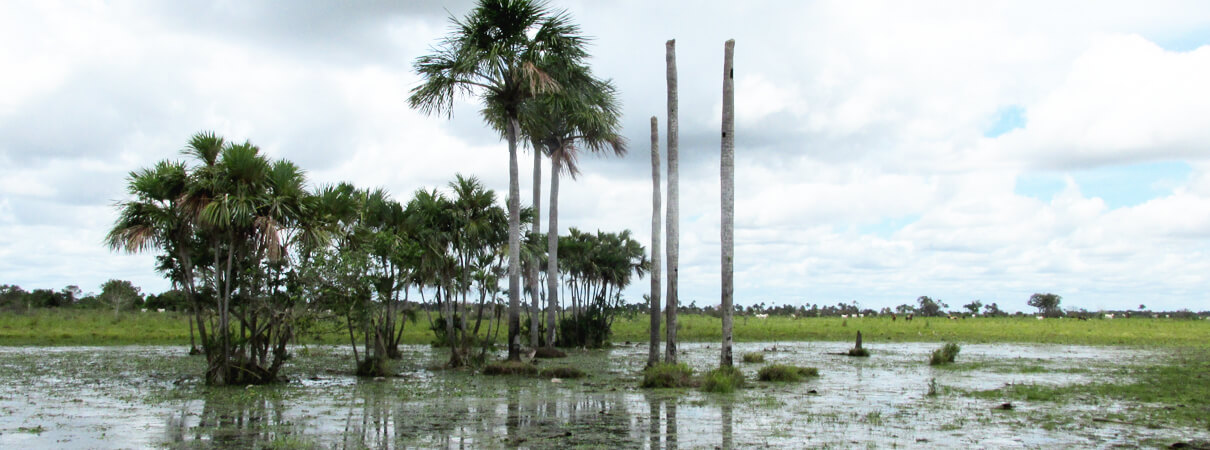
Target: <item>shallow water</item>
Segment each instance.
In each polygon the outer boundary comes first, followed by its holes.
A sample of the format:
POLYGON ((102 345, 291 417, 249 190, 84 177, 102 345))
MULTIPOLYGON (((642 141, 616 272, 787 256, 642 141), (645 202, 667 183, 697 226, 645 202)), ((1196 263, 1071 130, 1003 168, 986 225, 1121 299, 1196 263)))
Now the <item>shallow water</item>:
MULTIPOLYGON (((592 374, 583 381, 481 376, 464 372, 429 370, 445 360, 445 352, 425 346, 406 346, 398 376, 375 381, 350 376, 352 361, 345 347, 300 347, 284 371, 292 383, 268 387, 209 388, 199 383, 203 361, 176 347, 0 347, 0 448, 285 447, 289 448, 514 447, 543 448, 581 446, 674 448, 775 446, 782 447, 1100 447, 1210 438, 1206 430, 1155 429, 1090 420, 1125 406, 1116 400, 1090 399, 1086 402, 1014 402, 1014 411, 993 410, 999 402, 964 396, 962 391, 994 389, 1011 383, 1068 384, 1119 379, 1123 367, 1153 361, 1161 356, 1132 348, 1002 344, 963 345, 956 368, 936 369, 924 363, 938 343, 868 344, 874 355, 868 359, 829 355, 847 349, 851 343, 736 343, 735 355, 766 349, 766 362, 818 367, 822 376, 801 384, 759 383, 731 395, 707 394, 692 390, 637 390, 646 345, 620 345, 608 350, 575 352, 566 360, 541 361, 540 366, 573 365, 592 374), (928 397, 930 380, 934 380, 940 394, 928 397)), ((682 360, 701 372, 717 365, 717 344, 682 344, 682 360)), ((738 365, 752 380, 762 363, 738 365)))

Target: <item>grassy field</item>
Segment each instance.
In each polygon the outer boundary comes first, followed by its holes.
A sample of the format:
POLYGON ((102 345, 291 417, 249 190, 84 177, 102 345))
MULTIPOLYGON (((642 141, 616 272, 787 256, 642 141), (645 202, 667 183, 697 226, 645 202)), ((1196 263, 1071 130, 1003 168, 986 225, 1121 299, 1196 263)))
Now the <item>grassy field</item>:
MULTIPOLYGON (((1085 345, 1119 345, 1210 348, 1210 321, 1142 318, 1080 321, 1071 319, 985 318, 950 320, 943 318, 917 318, 910 322, 885 318, 809 318, 771 317, 763 319, 745 316, 735 319, 735 340, 743 342, 793 341, 851 341, 860 330, 866 343, 956 341, 966 343, 1016 342, 1085 345)), ((184 315, 174 313, 138 312, 123 313, 117 320, 111 312, 83 310, 37 310, 31 313, 0 313, 0 345, 86 345, 185 344, 189 343, 189 329, 184 315)), ((721 339, 720 319, 701 315, 684 315, 679 318, 680 326, 679 337, 686 342, 714 341, 721 339)), ((636 316, 632 318, 619 318, 613 325, 613 342, 643 342, 648 338, 648 317, 636 316)), ((344 331, 332 325, 319 324, 303 335, 304 342, 339 344, 348 342, 344 331)), ((420 321, 405 328, 404 341, 411 344, 426 344, 434 339, 422 314, 420 321)))

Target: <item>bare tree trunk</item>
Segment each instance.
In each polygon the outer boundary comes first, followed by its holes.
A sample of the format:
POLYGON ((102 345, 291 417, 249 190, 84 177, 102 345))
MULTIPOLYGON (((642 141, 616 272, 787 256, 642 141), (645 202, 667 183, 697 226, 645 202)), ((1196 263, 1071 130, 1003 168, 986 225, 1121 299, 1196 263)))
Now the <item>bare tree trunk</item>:
POLYGON ((509 210, 509 228, 508 273, 509 299, 508 312, 509 316, 508 333, 508 360, 515 361, 520 361, 519 342, 519 316, 521 283, 520 276, 520 230, 519 175, 517 155, 517 137, 519 125, 515 117, 509 119, 508 127, 509 165, 510 180, 508 206, 509 210))
POLYGON ((556 335, 556 311, 558 306, 559 288, 558 243, 559 232, 558 227, 558 208, 559 174, 561 167, 559 156, 552 153, 552 167, 551 172, 548 232, 547 295, 548 300, 547 323, 547 344, 549 348, 554 348, 556 335))
MULTIPOLYGON (((528 273, 528 284, 531 298, 530 321, 530 347, 535 348, 539 345, 539 319, 540 315, 539 282, 538 270, 539 258, 537 254, 533 254, 528 273)), ((534 144, 533 192, 532 204, 533 212, 531 233, 538 233, 540 229, 541 160, 540 148, 534 144)))
POLYGON ((662 231, 661 212, 660 163, 657 117, 652 116, 650 121, 651 125, 651 156, 653 189, 652 194, 651 255, 650 327, 650 341, 648 367, 658 364, 660 359, 661 266, 662 260, 660 254, 661 250, 660 237, 662 231))
POLYGON ((728 40, 725 44, 723 79, 722 125, 720 174, 721 194, 721 287, 722 335, 721 366, 728 367, 733 366, 732 344, 733 340, 733 287, 734 215, 734 111, 733 64, 734 40, 728 40))
POLYGON ((669 363, 677 363, 677 343, 676 339, 677 325, 679 244, 679 242, 678 139, 678 112, 677 79, 675 49, 675 40, 668 40, 666 44, 667 86, 667 103, 668 175, 667 228, 667 300, 666 312, 667 316, 666 327, 667 339, 665 360, 669 363))

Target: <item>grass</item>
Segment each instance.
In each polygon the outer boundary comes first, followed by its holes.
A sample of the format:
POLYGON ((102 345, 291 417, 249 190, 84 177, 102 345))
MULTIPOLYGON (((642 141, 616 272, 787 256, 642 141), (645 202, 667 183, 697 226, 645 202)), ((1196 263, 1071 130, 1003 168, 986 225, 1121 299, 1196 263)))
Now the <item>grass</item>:
POLYGON ((773 364, 761 368, 758 374, 758 380, 763 381, 792 382, 796 382, 801 381, 805 378, 815 377, 819 376, 818 369, 810 367, 802 367, 780 364, 773 364))
POLYGON ((1184 426, 1210 430, 1210 350, 1202 349, 1177 349, 1167 360, 1148 365, 1130 366, 1122 369, 1120 381, 1100 382, 1055 386, 1032 384, 1015 384, 996 389, 968 393, 974 397, 998 401, 1073 402, 1129 402, 1124 417, 1136 423, 1149 426, 1184 426))
POLYGON ((763 352, 750 352, 742 354, 742 361, 745 363, 763 363, 765 360, 765 356, 763 352))
POLYGON ((733 366, 722 366, 703 375, 702 388, 704 392, 721 393, 731 393, 740 388, 745 387, 745 379, 741 371, 733 366))
POLYGON ((694 385, 692 369, 685 363, 672 364, 666 363, 659 363, 644 370, 640 387, 645 388, 671 388, 690 387, 694 385))
POLYGON ((934 351, 931 355, 929 362, 930 365, 940 365, 953 363, 960 350, 960 346, 958 344, 951 342, 947 342, 940 348, 934 351))
POLYGON ((869 357, 870 353, 867 349, 863 348, 853 348, 848 351, 847 355, 855 357, 869 357))
POLYGON ((531 376, 539 374, 536 366, 528 363, 517 361, 499 361, 501 362, 490 363, 484 366, 482 373, 489 376, 498 375, 527 375, 531 376))
MULTIPOLYGON (((1071 319, 981 318, 950 320, 943 318, 917 318, 913 321, 891 321, 889 317, 841 318, 792 318, 779 315, 757 320, 741 315, 735 319, 735 339, 741 342, 800 341, 850 341, 854 325, 861 328, 866 343, 959 341, 971 343, 1048 343, 1072 345, 1121 345, 1210 348, 1210 321, 1142 318, 1079 321, 1071 319)), ((188 345, 189 329, 186 315, 181 313, 125 312, 115 321, 111 310, 42 309, 31 312, 0 312, 0 345, 188 345)), ((721 341, 721 319, 703 315, 684 314, 677 317, 681 327, 677 337, 683 342, 721 341)), ((613 341, 645 342, 650 335, 647 316, 636 315, 629 318, 620 316, 613 324, 613 341)), ((347 344, 348 336, 342 328, 322 322, 317 326, 301 333, 300 342, 308 344, 347 344)), ((428 344, 434 339, 422 314, 420 322, 407 324, 402 335, 404 344, 428 344)))
POLYGON ((552 367, 543 369, 540 372, 540 376, 547 378, 574 379, 582 378, 588 375, 583 370, 573 367, 552 367))

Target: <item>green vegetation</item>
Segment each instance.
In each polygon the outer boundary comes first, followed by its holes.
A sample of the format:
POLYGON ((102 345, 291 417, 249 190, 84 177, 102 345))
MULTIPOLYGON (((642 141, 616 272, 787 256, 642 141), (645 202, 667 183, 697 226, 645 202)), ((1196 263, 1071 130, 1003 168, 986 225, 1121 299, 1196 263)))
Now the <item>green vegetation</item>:
POLYGON ((723 366, 710 371, 703 375, 702 390, 706 392, 719 393, 730 393, 745 386, 745 379, 741 371, 737 368, 733 366, 723 366))
POLYGON ((957 355, 960 351, 960 346, 953 342, 947 342, 940 348, 934 351, 931 355, 929 362, 930 365, 940 365, 952 363, 954 362, 957 355))
POLYGON ((537 375, 538 371, 537 367, 531 364, 519 361, 510 361, 509 360, 486 364, 481 372, 485 375, 537 375))
POLYGON ((693 370, 685 363, 672 364, 666 363, 659 363, 644 370, 640 387, 645 388, 671 388, 690 387, 694 385, 693 374, 693 370))
POLYGON ((782 364, 773 364, 761 368, 758 374, 758 380, 763 381, 794 382, 800 381, 805 378, 815 377, 819 376, 818 368, 809 367, 800 367, 782 364))
POLYGON ((867 349, 863 348, 853 348, 849 350, 846 355, 856 357, 869 357, 870 353, 867 349))
MULTIPOLYGON (((1117 345, 1210 348, 1210 321, 1199 320, 1138 318, 1107 320, 1036 319, 1011 317, 956 320, 918 318, 913 322, 891 321, 889 317, 847 319, 860 323, 866 343, 960 341, 970 343, 1043 343, 1077 345, 1117 345)), ((186 314, 170 312, 123 312, 116 322, 111 311, 83 309, 36 308, 31 312, 0 313, 0 345, 76 345, 189 344, 189 329, 186 314)), ((798 318, 775 316, 758 320, 747 320, 742 315, 735 320, 735 338, 741 342, 808 341, 846 341, 851 339, 853 329, 840 327, 840 317, 798 318)), ((721 322, 718 318, 696 314, 681 314, 679 339, 684 342, 705 342, 720 339, 721 322)), ((296 336, 296 342, 303 344, 347 344, 349 338, 340 321, 316 319, 296 336)), ((640 315, 632 317, 620 316, 613 323, 613 341, 645 342, 649 335, 647 317, 640 315)), ((430 344, 435 335, 424 326, 408 326, 403 329, 400 342, 404 344, 430 344)))
POLYGON ((587 376, 586 372, 580 369, 573 367, 552 367, 550 368, 545 368, 540 371, 540 376, 547 378, 574 379, 583 378, 587 376))
POLYGON ((742 361, 745 363, 761 363, 765 361, 765 356, 763 352, 749 352, 742 355, 742 361))
POLYGON ((1140 425, 1152 427, 1179 426, 1210 430, 1210 352, 1205 348, 1193 349, 1177 349, 1167 360, 1140 366, 1127 366, 1119 370, 1119 381, 1084 383, 1064 385, 1015 384, 992 390, 969 392, 973 397, 1001 401, 1076 402, 1086 403, 1091 401, 1095 404, 1129 402, 1125 411, 1114 415, 1140 425))

